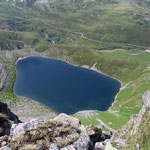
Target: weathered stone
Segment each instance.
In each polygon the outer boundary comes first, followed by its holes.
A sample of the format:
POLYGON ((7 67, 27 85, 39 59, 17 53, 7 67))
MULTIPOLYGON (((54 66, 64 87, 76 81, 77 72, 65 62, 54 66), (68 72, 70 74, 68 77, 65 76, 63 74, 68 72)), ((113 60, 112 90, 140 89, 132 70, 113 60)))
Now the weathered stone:
POLYGON ((16 136, 19 132, 33 129, 34 128, 39 124, 43 122, 37 119, 33 119, 29 122, 21 123, 17 124, 13 124, 11 128, 11 135, 16 136))
POLYGON ((88 137, 81 137, 74 143, 73 142, 73 146, 77 149, 82 150, 87 150, 89 147, 91 143, 88 137))
POLYGON ((76 150, 74 146, 72 145, 68 145, 66 148, 69 150, 76 150))
POLYGON ((79 127, 80 123, 79 119, 72 117, 63 113, 54 118, 54 120, 57 120, 58 121, 67 123, 74 127, 79 127))
POLYGON ((125 147, 126 145, 126 139, 115 138, 117 139, 113 140, 117 143, 118 143, 122 146, 125 147))
POLYGON ((8 78, 8 72, 7 68, 3 66, 4 65, 0 63, 0 91, 2 91, 2 90, 5 86, 7 82, 8 78))
POLYGON ((33 125, 28 122, 24 123, 21 123, 17 125, 18 124, 13 124, 11 130, 11 135, 16 136, 19 132, 27 130, 29 130, 33 129, 33 125))
POLYGON ((91 125, 86 128, 87 132, 87 134, 90 138, 90 140, 94 143, 95 143, 100 140, 101 140, 102 132, 101 128, 96 127, 96 126, 91 125))
POLYGON ((105 147, 102 142, 97 142, 95 145, 95 150, 105 150, 105 147))
POLYGON ((6 146, 7 142, 5 141, 3 141, 1 145, 4 146, 6 146))
POLYGON ((6 146, 4 146, 4 148, 3 146, 1 150, 12 150, 10 147, 6 146))
POLYGON ((59 149, 61 150, 68 150, 68 148, 66 147, 62 148, 59 149))
POLYGON ((102 124, 98 124, 100 125, 96 125, 96 127, 101 129, 102 131, 104 129, 104 125, 102 124))
POLYGON ((25 132, 26 131, 21 131, 15 136, 13 136, 12 141, 16 141, 15 140, 17 141, 24 138, 25 132))
POLYGON ((44 123, 43 122, 43 121, 38 119, 32 119, 32 121, 31 119, 29 123, 33 124, 35 128, 37 125, 44 123))
POLYGON ((49 150, 59 150, 59 149, 56 144, 51 144, 49 148, 49 150))
POLYGON ((138 150, 140 149, 140 146, 138 142, 136 145, 136 146, 138 150))
POLYGON ((112 140, 108 139, 107 139, 103 142, 104 144, 105 145, 112 140))
POLYGON ((87 133, 86 129, 84 125, 81 125, 79 128, 81 132, 82 135, 84 136, 88 136, 87 133))
POLYGON ((144 106, 146 107, 150 107, 150 91, 148 91, 144 93, 142 97, 144 102, 144 106))
POLYGON ((112 146, 110 142, 109 141, 106 145, 105 150, 118 150, 112 146))
POLYGON ((134 115, 133 117, 133 114, 131 118, 128 122, 128 124, 134 124, 133 129, 132 127, 131 135, 135 134, 137 131, 140 124, 142 120, 142 118, 147 109, 150 107, 150 90, 149 90, 145 92, 144 93, 142 97, 144 102, 144 104, 142 108, 139 113, 140 114, 135 115, 137 116, 134 115))

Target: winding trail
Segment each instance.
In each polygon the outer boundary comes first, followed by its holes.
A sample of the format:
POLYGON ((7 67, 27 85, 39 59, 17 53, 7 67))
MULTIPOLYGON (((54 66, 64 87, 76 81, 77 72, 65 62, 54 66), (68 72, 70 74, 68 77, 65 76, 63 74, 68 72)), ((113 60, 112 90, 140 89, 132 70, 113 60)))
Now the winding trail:
POLYGON ((79 35, 84 39, 88 40, 89 41, 98 43, 111 44, 117 44, 125 46, 134 46, 143 48, 147 48, 148 50, 148 47, 146 47, 138 45, 126 43, 117 43, 113 42, 113 43, 101 41, 100 40, 96 40, 89 38, 85 36, 84 35, 83 33, 75 31, 71 31, 73 30, 63 28, 57 27, 48 23, 45 21, 40 21, 42 22, 46 25, 56 29, 61 30, 67 32, 68 32, 79 35))
POLYGON ((114 50, 96 50, 99 52, 111 52, 120 51, 126 53, 124 54, 133 55, 134 56, 139 55, 143 53, 150 53, 150 52, 147 51, 149 50, 141 50, 135 53, 130 53, 123 49, 116 49, 114 50))
MULTIPOLYGON (((110 42, 106 42, 99 40, 95 40, 85 36, 84 33, 79 32, 70 30, 70 29, 63 28, 63 27, 61 28, 50 24, 45 21, 39 21, 41 22, 48 26, 49 26, 53 28, 67 32, 68 32, 79 35, 81 37, 86 40, 97 43, 112 44, 117 44, 125 46, 132 46, 141 47, 143 50, 143 48, 150 49, 150 47, 146 47, 144 46, 138 45, 127 43, 122 43, 110 42)), ((147 7, 147 9, 140 6, 136 3, 134 3, 135 7, 141 9, 145 10, 146 11, 150 11, 147 7)), ((32 22, 33 20, 29 18, 30 19, 26 19, 31 22, 31 24, 35 31, 35 28, 32 22)), ((15 5, 12 6, 16 8, 19 9, 21 9, 15 5)), ((136 54, 131 54, 134 55, 138 55, 136 54)), ((25 9, 22 10, 25 11, 25 9)), ((19 23, 19 22, 20 21, 16 22, 19 23)), ((20 22, 25 22, 23 21, 22 21, 20 22)), ((86 7, 85 5, 84 7, 86 7)), ((125 2, 126 4, 126 1, 125 2)))

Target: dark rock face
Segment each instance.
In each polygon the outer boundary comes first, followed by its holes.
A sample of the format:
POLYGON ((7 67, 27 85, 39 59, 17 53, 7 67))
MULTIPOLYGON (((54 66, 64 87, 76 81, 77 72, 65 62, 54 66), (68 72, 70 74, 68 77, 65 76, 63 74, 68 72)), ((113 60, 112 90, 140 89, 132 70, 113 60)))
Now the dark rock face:
POLYGON ((91 125, 89 126, 88 126, 86 130, 87 130, 87 133, 90 138, 90 139, 93 144, 94 146, 96 142, 104 142, 106 140, 111 138, 112 134, 112 132, 106 132, 102 131, 102 129, 96 126, 91 125))
POLYGON ((4 114, 0 114, 0 136, 9 135, 10 133, 10 131, 11 125, 9 121, 4 114))
POLYGON ((17 115, 16 115, 12 112, 11 111, 8 107, 9 106, 5 103, 0 102, 0 113, 2 113, 6 115, 8 119, 15 122, 16 123, 20 123, 21 122, 18 117, 17 115))
POLYGON ((87 130, 87 133, 91 140, 94 144, 99 140, 101 139, 102 134, 102 130, 101 129, 96 127, 92 125, 88 126, 86 130, 87 130))

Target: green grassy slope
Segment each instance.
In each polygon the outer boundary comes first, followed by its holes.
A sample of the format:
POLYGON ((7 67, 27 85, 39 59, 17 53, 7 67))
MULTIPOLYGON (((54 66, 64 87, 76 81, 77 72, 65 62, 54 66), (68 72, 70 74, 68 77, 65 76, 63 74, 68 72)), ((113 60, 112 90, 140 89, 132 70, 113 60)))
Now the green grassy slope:
MULTIPOLYGON (((31 7, 22 7, 19 5, 12 5, 5 2, 0 2, 0 11, 1 15, 0 20, 0 29, 5 30, 11 31, 15 32, 14 41, 12 41, 11 37, 11 33, 9 33, 10 37, 6 37, 8 41, 1 39, 1 49, 14 49, 15 46, 19 48, 24 44, 30 45, 32 47, 36 47, 43 44, 53 43, 60 44, 78 44, 88 46, 97 49, 108 49, 123 48, 133 50, 149 49, 147 48, 150 47, 150 23, 149 19, 150 17, 150 13, 145 6, 140 4, 138 5, 136 0, 134 4, 129 1, 126 2, 118 0, 105 1, 99 0, 90 1, 92 0, 85 1, 82 0, 78 1, 68 0, 70 1, 62 0, 56 0, 47 4, 36 4, 31 7), (24 35, 27 31, 29 38, 24 39, 24 35), (6 45, 9 43, 10 44, 10 48, 6 45), (21 37, 18 31, 22 33, 21 37)), ((144 0, 142 4, 148 4, 144 0)), ((6 31, 6 32, 8 36, 8 32, 6 31)))
MULTIPOLYGON (((123 125, 129 120, 130 116, 134 113, 138 113, 142 106, 143 105, 142 96, 145 91, 149 89, 150 81, 150 54, 144 53, 137 55, 133 55, 127 54, 122 51, 106 52, 93 51, 95 50, 85 47, 81 46, 75 46, 69 45, 71 46, 61 45, 51 45, 43 47, 43 46, 36 49, 39 53, 32 51, 32 55, 37 55, 44 56, 61 59, 80 66, 87 65, 91 67, 96 63, 96 68, 104 73, 117 79, 122 82, 122 89, 119 94, 113 106, 109 111, 103 112, 98 112, 94 114, 91 118, 85 118, 77 114, 75 116, 81 119, 81 122, 86 125, 91 124, 98 124, 97 118, 101 119, 112 128, 117 129, 123 125)), ((6 88, 1 92, 1 98, 4 102, 8 100, 13 102, 19 99, 13 94, 12 88, 15 78, 15 67, 14 69, 15 60, 22 55, 18 55, 16 52, 11 59, 6 55, 3 56, 0 61, 6 64, 10 71, 10 76, 11 78, 9 83, 6 88)), ((26 49, 26 55, 30 55, 31 51, 26 49)))
POLYGON ((72 61, 80 65, 80 66, 85 65, 89 65, 90 67, 97 63, 96 68, 104 73, 117 79, 121 81, 123 87, 126 86, 126 88, 122 89, 118 96, 116 101, 110 111, 104 112, 99 112, 98 115, 92 116, 91 120, 89 119, 85 119, 80 116, 76 115, 84 122, 82 123, 87 124, 98 123, 95 119, 100 118, 106 123, 112 122, 113 123, 109 125, 113 128, 116 129, 125 124, 133 113, 138 113, 141 108, 143 104, 142 97, 143 93, 148 89, 149 89, 150 81, 150 67, 149 69, 150 63, 150 54, 146 53, 143 53, 139 55, 131 55, 120 51, 110 52, 96 52, 89 49, 86 49, 83 47, 56 46, 67 51, 67 55, 71 58, 72 58, 72 61))

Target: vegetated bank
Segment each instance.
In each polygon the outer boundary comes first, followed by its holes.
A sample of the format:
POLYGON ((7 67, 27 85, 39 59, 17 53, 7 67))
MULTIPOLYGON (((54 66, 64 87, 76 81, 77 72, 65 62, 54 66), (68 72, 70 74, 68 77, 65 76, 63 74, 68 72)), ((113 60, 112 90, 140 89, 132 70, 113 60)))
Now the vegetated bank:
MULTIPOLYGON (((5 63, 9 70, 9 77, 11 82, 8 82, 6 87, 1 93, 1 97, 2 101, 10 102, 9 103, 12 109, 17 113, 16 108, 19 103, 20 99, 14 95, 12 89, 15 78, 15 70, 14 66, 16 61, 19 57, 27 56, 31 55, 36 56, 45 56, 47 57, 61 59, 68 62, 75 64, 79 66, 87 65, 91 68, 95 64, 97 69, 104 73, 121 81, 122 81, 122 88, 113 105, 108 111, 104 112, 94 111, 90 111, 87 113, 81 112, 74 115, 80 119, 82 123, 86 125, 91 124, 98 124, 97 119, 101 119, 106 124, 115 129, 117 129, 126 123, 130 118, 133 113, 137 114, 141 108, 143 104, 142 99, 142 95, 145 91, 149 89, 150 81, 150 71, 149 64, 150 56, 148 53, 144 53, 134 56, 129 54, 125 54, 123 51, 107 52, 93 51, 92 49, 85 47, 81 46, 69 45, 50 45, 45 49, 39 48, 35 50, 31 49, 27 49, 20 51, 1 51, 1 58, 2 56, 1 62, 5 63), (84 115, 88 113, 90 115, 84 115)), ((22 110, 26 110, 26 106, 21 106, 22 110)), ((32 115, 35 116, 38 114, 32 112, 32 115)), ((20 115, 24 116, 25 114, 20 115)))
POLYGON ((60 113, 73 114, 79 111, 84 110, 93 110, 106 111, 111 105, 121 86, 120 82, 112 78, 106 76, 95 71, 81 67, 75 66, 60 60, 53 59, 42 57, 33 57, 29 56, 31 57, 26 57, 17 61, 16 66, 17 77, 14 86, 14 93, 19 96, 28 97, 48 106, 56 111, 60 113))

